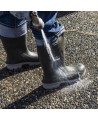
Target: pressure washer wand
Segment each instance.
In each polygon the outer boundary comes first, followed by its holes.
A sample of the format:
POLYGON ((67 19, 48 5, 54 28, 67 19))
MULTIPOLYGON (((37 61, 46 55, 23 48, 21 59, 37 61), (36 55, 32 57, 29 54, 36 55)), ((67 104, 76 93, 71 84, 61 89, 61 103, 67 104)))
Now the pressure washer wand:
POLYGON ((32 22, 32 24, 35 29, 40 30, 44 28, 44 24, 43 20, 39 17, 36 11, 32 11, 31 13, 30 11, 30 15, 32 22))

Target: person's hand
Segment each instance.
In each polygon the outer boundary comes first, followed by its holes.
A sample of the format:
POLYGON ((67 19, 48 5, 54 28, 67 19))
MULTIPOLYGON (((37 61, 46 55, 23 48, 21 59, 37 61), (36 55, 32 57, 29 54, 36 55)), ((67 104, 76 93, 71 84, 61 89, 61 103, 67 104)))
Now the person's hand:
POLYGON ((32 23, 33 27, 38 30, 40 30, 44 28, 44 23, 42 19, 37 15, 37 12, 32 11, 31 13, 30 11, 30 16, 32 23))
POLYGON ((40 30, 44 28, 44 23, 42 19, 38 16, 36 11, 30 11, 32 12, 28 11, 10 11, 11 14, 15 17, 19 19, 24 19, 28 21, 32 21, 32 24, 35 29, 40 30))

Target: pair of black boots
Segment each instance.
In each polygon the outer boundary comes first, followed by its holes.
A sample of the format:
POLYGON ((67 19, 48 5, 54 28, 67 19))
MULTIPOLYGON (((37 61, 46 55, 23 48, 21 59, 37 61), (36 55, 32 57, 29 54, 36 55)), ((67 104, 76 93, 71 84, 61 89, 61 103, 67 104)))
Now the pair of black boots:
POLYGON ((29 66, 35 65, 39 65, 40 63, 38 57, 39 56, 35 53, 28 50, 27 43, 27 39, 25 34, 24 36, 23 36, 16 38, 9 38, 1 37, 1 39, 2 43, 7 55, 7 61, 6 59, 7 68, 10 70, 15 70, 22 67, 24 65, 31 65, 29 66))
POLYGON ((85 67, 84 65, 80 63, 75 65, 65 66, 64 59, 64 38, 62 34, 57 40, 55 44, 51 45, 51 47, 53 54, 56 59, 56 61, 54 62, 52 61, 47 53, 47 51, 45 47, 43 46, 37 46, 38 55, 35 53, 29 51, 27 47, 26 40, 26 35, 25 35, 18 38, 14 38, 14 39, 2 37, 1 38, 4 48, 7 54, 7 59, 6 64, 7 62, 7 68, 10 70, 15 70, 22 67, 22 66, 27 64, 28 65, 39 65, 41 62, 41 65, 43 69, 44 74, 42 84, 43 82, 43 87, 46 89, 52 89, 57 88, 63 83, 68 83, 75 82, 80 79, 80 75, 81 77, 85 72, 85 67))

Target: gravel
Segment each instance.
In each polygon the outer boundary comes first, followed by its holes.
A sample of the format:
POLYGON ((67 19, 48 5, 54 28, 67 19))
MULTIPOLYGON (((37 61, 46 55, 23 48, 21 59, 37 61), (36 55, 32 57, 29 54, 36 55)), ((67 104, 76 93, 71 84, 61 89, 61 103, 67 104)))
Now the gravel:
MULTIPOLYGON (((6 58, 6 54, 3 48, 1 41, 0 42, 0 47, 1 45, 0 52, 0 108, 5 109, 3 108, 10 109, 18 109, 16 108, 23 109, 28 109, 26 108, 33 109, 97 109, 98 107, 98 34, 97 36, 98 30, 98 12, 84 12, 80 11, 82 12, 63 12, 59 13, 59 17, 58 20, 62 23, 64 24, 66 30, 65 33, 65 59, 66 65, 72 64, 75 63, 82 63, 86 65, 87 70, 85 78, 81 80, 77 83, 73 85, 67 86, 61 89, 55 90, 47 90, 43 89, 42 84, 41 82, 43 77, 43 73, 42 68, 38 66, 34 67, 25 67, 19 70, 15 71, 8 71, 5 66, 7 65, 5 64, 6 58)), ((36 45, 33 37, 30 30, 28 30, 28 46, 30 50, 35 51, 36 51, 36 45)))

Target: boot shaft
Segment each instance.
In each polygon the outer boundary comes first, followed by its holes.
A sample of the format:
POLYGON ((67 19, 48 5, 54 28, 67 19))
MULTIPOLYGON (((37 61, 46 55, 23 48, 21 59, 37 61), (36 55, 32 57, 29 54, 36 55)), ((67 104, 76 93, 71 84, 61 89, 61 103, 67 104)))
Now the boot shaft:
POLYGON ((5 62, 10 63, 15 63, 17 61, 21 61, 21 57, 20 57, 24 52, 24 54, 29 52, 28 47, 27 49, 26 39, 26 35, 16 38, 11 38, 1 37, 1 40, 5 51, 7 55, 7 61, 5 62))
POLYGON ((51 45, 50 46, 52 52, 54 57, 55 63, 51 58, 47 50, 44 45, 42 46, 37 46, 38 55, 42 66, 45 78, 46 79, 47 77, 47 79, 52 77, 52 80, 54 76, 55 77, 54 75, 53 77, 55 71, 54 70, 54 69, 56 66, 58 69, 58 65, 61 66, 65 65, 64 64, 64 35, 61 35, 57 40, 55 44, 51 45))
POLYGON ((56 41, 52 46, 51 44, 51 46, 53 53, 55 56, 56 57, 61 59, 61 62, 63 66, 65 65, 64 58, 64 50, 65 46, 64 39, 64 32, 56 41))
POLYGON ((24 52, 27 51, 27 46, 26 42, 27 40, 26 35, 23 35, 23 36, 16 38, 12 38, 0 37, 4 48, 7 54, 11 54, 12 53, 16 50, 16 52, 19 48, 19 50, 24 52))

